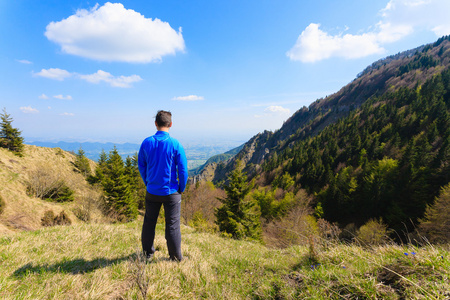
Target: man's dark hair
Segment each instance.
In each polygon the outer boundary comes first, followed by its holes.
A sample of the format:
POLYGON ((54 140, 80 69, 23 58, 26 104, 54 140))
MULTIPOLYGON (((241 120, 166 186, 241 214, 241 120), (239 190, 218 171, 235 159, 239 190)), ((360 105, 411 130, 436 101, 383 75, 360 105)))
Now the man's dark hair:
POLYGON ((158 127, 169 127, 172 122, 172 116, 171 112, 162 110, 159 110, 156 115, 155 120, 157 124, 158 127))

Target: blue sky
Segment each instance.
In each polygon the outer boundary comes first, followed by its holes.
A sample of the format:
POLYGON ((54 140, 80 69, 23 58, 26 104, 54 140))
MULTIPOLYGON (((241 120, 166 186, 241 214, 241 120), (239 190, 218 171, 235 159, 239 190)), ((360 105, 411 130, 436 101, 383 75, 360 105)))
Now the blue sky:
POLYGON ((319 98, 332 94, 348 83, 367 66, 378 59, 434 41, 441 36, 450 34, 450 0, 351 0, 333 1, 329 0, 281 1, 256 0, 142 1, 100 2, 65 0, 0 0, 0 103, 14 119, 13 126, 21 129, 26 140, 59 141, 141 142, 145 137, 154 133, 154 116, 159 108, 173 112, 172 135, 184 142, 213 143, 219 141, 240 143, 265 130, 276 130, 297 110, 319 98))

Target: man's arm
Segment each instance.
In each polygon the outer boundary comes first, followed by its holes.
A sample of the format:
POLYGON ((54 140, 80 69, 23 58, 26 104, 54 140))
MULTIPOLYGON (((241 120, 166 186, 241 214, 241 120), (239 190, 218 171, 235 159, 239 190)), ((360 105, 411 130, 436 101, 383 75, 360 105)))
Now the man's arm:
POLYGON ((147 185, 147 181, 146 183, 147 177, 146 173, 147 171, 147 167, 146 156, 145 151, 143 145, 145 143, 142 143, 138 155, 138 168, 141 176, 145 185, 146 187, 147 185))
POLYGON ((183 148, 180 144, 179 146, 177 158, 178 165, 177 166, 178 172, 179 188, 178 192, 180 193, 184 192, 185 189, 187 184, 188 174, 188 169, 186 156, 183 148))

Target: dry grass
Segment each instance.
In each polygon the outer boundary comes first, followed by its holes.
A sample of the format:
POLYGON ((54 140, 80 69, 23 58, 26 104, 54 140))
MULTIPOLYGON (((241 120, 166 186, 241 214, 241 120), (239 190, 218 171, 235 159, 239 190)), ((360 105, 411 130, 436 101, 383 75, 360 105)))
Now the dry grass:
POLYGON ((60 226, 9 234, 0 238, 0 299, 143 299, 144 294, 147 299, 448 299, 450 268, 448 247, 427 246, 419 248, 408 246, 379 246, 368 249, 354 245, 335 244, 326 248, 318 248, 316 260, 312 265, 308 247, 295 246, 284 249, 270 249, 257 243, 222 238, 217 235, 197 232, 188 227, 182 226, 182 250, 186 259, 179 263, 169 261, 164 236, 164 224, 158 224, 155 244, 157 251, 151 261, 145 262, 140 255, 140 236, 142 220, 126 224, 79 224, 71 226, 60 226))
MULTIPOLYGON (((25 145, 23 157, 18 157, 6 149, 0 148, 0 183, 0 194, 5 202, 6 206, 4 211, 0 216, 0 233, 6 233, 19 230, 35 230, 41 227, 41 219, 45 211, 49 210, 53 210, 55 214, 59 214, 64 209, 73 223, 78 221, 72 211, 86 202, 86 198, 96 201, 98 200, 100 193, 96 191, 87 183, 82 175, 74 170, 73 161, 75 160, 75 156, 58 148, 46 148, 28 145, 25 145), (36 170, 47 170, 48 173, 55 174, 57 178, 64 181, 68 187, 75 191, 75 201, 71 203, 59 204, 49 202, 33 197, 27 196, 27 186, 36 170)), ((94 207, 92 209, 93 221, 102 219, 100 211, 94 207)), ((91 162, 94 168, 95 163, 91 162)))

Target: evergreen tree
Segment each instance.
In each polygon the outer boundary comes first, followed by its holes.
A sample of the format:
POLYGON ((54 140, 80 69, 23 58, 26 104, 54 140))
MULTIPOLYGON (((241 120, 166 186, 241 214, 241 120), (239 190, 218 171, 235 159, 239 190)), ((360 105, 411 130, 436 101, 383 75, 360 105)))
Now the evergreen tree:
POLYGON ((103 180, 107 162, 108 158, 108 156, 104 150, 103 148, 102 150, 99 159, 97 162, 97 166, 95 170, 95 175, 91 175, 87 177, 87 181, 91 184, 94 184, 99 183, 103 180))
POLYGON ((419 228, 421 233, 425 233, 430 242, 437 243, 450 243, 450 184, 448 184, 441 189, 441 194, 437 197, 432 205, 428 205, 425 211, 425 215, 421 222, 419 228))
POLYGON ((124 163, 115 146, 113 147, 106 159, 105 155, 101 155, 96 171, 96 175, 90 177, 89 181, 92 183, 100 183, 105 194, 105 205, 109 213, 116 216, 121 221, 127 221, 135 219, 138 214, 136 200, 133 194, 133 187, 130 183, 124 163))
POLYGON ((23 137, 20 137, 21 131, 15 128, 13 128, 11 124, 13 120, 11 116, 7 113, 5 107, 0 115, 1 120, 0 141, 0 147, 9 149, 9 150, 14 152, 19 155, 21 155, 23 148, 23 137))
POLYGON ((138 153, 135 153, 132 157, 128 156, 125 162, 125 174, 127 178, 129 184, 132 190, 132 193, 135 200, 139 209, 145 209, 145 202, 146 188, 144 183, 140 175, 138 167, 138 153))
POLYGON ((86 177, 87 177, 91 174, 91 170, 89 160, 85 155, 85 153, 81 147, 81 145, 79 150, 78 150, 74 164, 77 169, 86 177))
POLYGON ((240 167, 240 162, 238 162, 237 167, 228 178, 229 184, 224 186, 224 190, 226 191, 227 197, 218 199, 223 205, 217 209, 215 214, 217 219, 215 223, 219 226, 219 230, 228 234, 234 238, 239 239, 248 238, 256 240, 261 240, 261 235, 260 210, 255 200, 251 197, 245 197, 251 192, 255 182, 247 183, 247 176, 242 171, 240 167))

